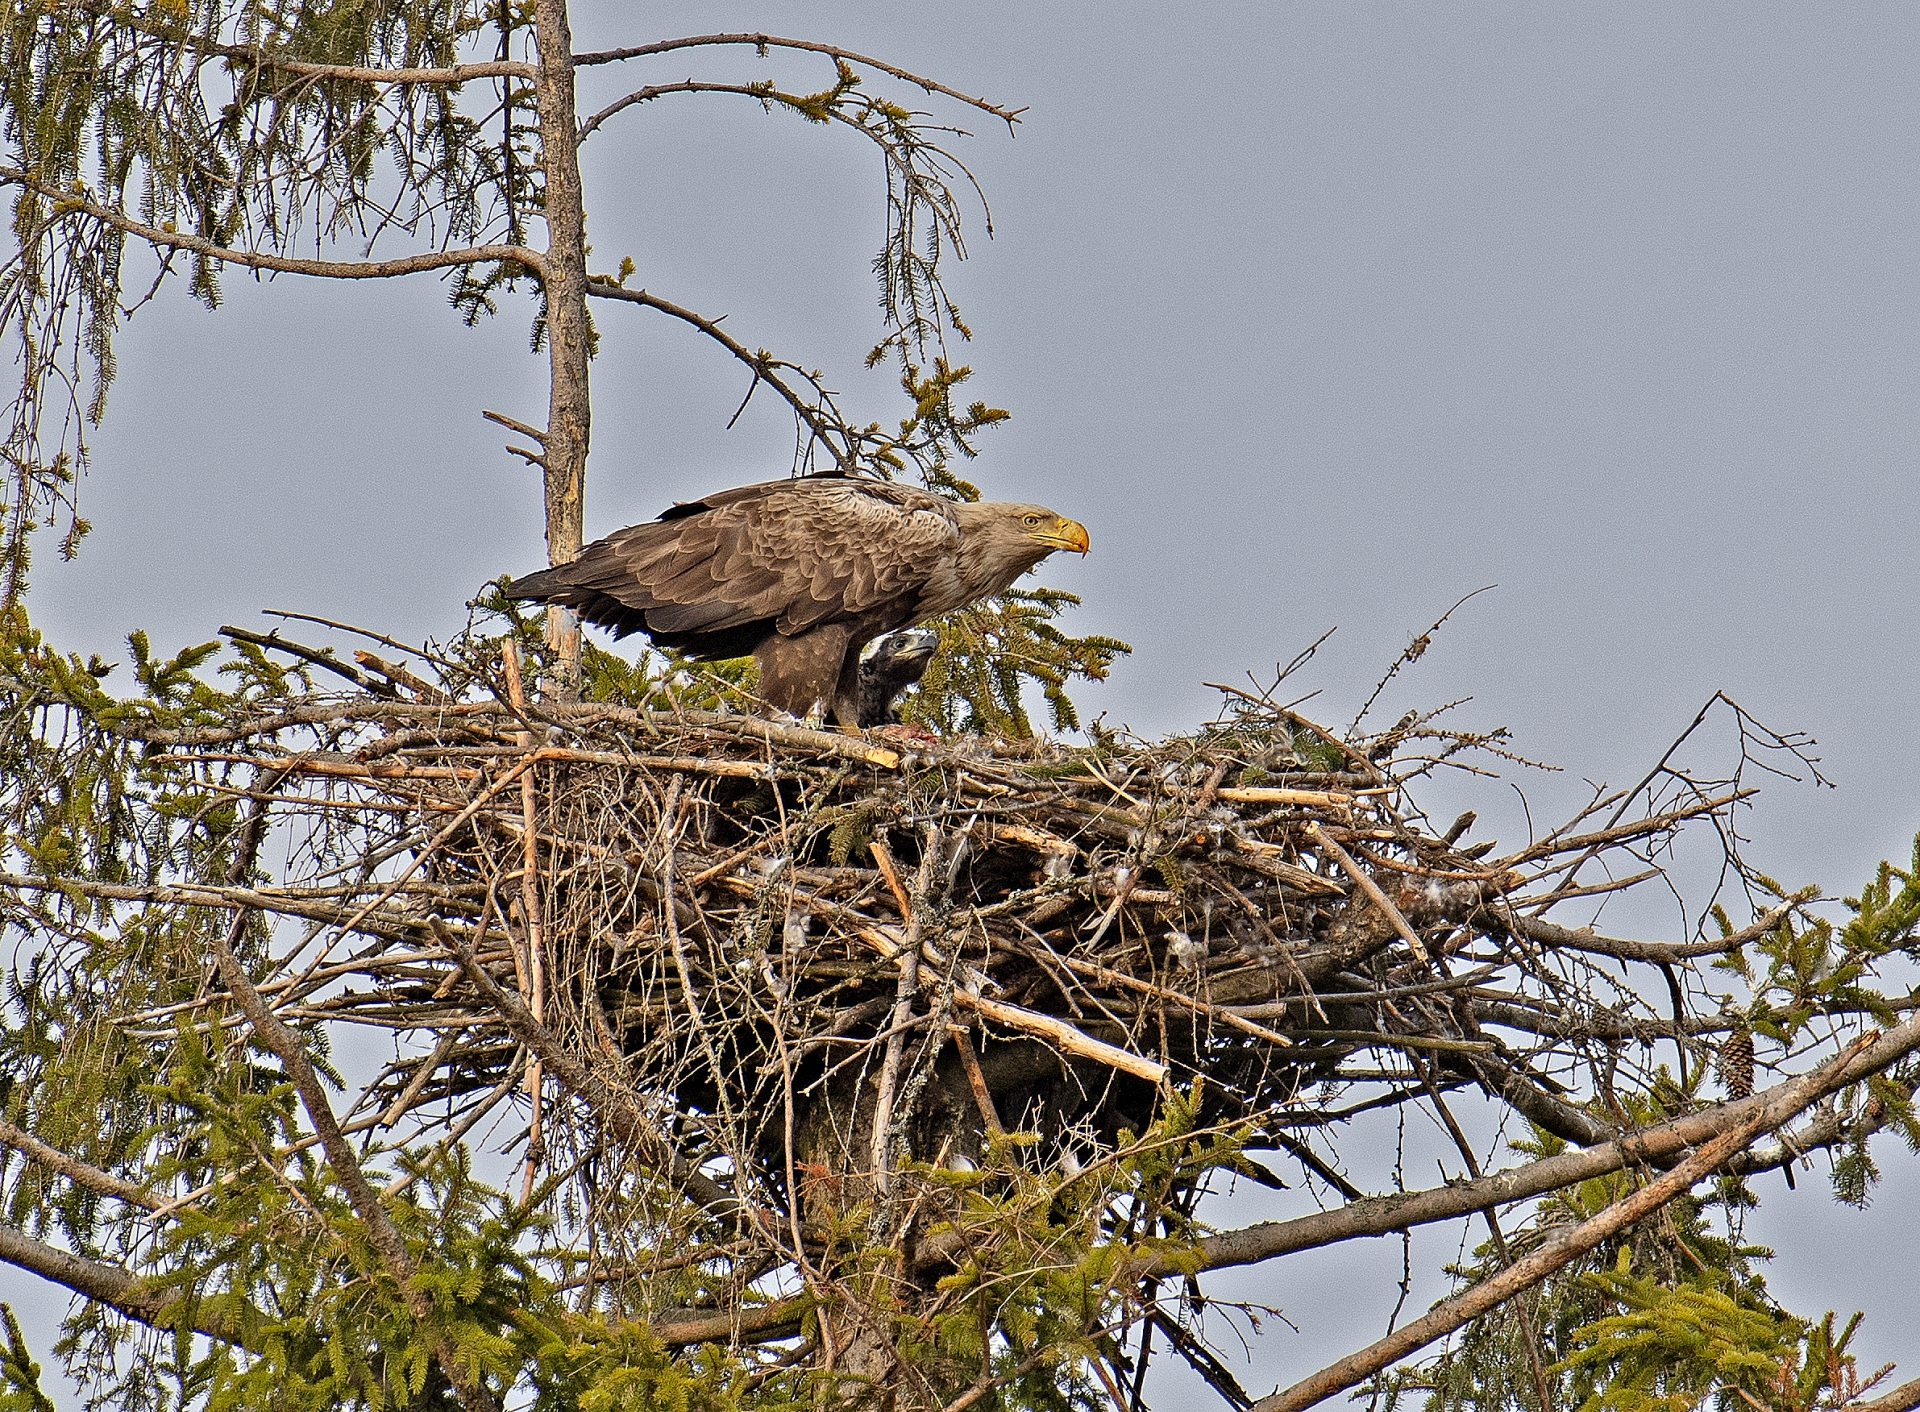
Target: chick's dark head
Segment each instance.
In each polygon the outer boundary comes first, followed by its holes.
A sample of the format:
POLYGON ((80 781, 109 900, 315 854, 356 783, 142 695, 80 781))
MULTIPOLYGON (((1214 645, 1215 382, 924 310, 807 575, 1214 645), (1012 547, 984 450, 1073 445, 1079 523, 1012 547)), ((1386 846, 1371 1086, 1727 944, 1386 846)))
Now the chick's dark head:
POLYGON ((869 728, 894 722, 894 706, 900 695, 922 678, 938 647, 938 635, 927 628, 906 628, 888 634, 878 639, 861 663, 858 718, 858 725, 869 728))

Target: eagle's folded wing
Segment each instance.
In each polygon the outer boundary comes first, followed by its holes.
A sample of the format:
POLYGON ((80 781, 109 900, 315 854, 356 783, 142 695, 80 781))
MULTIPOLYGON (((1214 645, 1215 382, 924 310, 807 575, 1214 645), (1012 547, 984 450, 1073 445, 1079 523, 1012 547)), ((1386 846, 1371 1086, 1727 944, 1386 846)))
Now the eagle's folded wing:
POLYGON ((513 593, 564 604, 621 635, 644 628, 665 642, 692 645, 694 638, 767 622, 789 636, 825 621, 861 615, 899 598, 906 614, 928 580, 950 569, 959 548, 960 530, 946 502, 906 487, 839 476, 761 483, 674 508, 662 519, 630 527, 592 545, 574 562, 516 580, 513 593))

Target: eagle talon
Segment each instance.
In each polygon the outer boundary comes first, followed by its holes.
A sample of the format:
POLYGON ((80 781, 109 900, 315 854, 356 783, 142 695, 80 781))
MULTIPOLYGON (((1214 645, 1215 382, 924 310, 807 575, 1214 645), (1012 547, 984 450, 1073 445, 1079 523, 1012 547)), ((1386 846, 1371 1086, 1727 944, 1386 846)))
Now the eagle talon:
POLYGON ((866 733, 871 738, 920 745, 938 744, 938 737, 932 732, 919 724, 894 722, 869 728, 866 733))

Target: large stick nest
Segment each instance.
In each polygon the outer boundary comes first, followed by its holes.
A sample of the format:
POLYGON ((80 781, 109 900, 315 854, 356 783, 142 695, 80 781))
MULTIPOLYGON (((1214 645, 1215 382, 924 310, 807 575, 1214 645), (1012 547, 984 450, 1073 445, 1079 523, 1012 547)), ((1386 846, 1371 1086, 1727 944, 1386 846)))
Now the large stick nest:
MULTIPOLYGON (((444 1035, 428 1058, 396 1066, 362 1109, 497 1092, 526 1053, 447 945, 458 940, 565 1045, 678 1131, 691 1154, 778 1181, 790 1091, 806 1107, 844 1075, 876 1083, 889 1037, 909 1035, 903 1085, 932 1107, 896 1132, 903 1156, 977 1157, 990 1122, 1041 1132, 1050 1143, 1096 1145, 1150 1122, 1157 1085, 1207 1078, 1217 1114, 1257 1121, 1286 1146, 1336 1082, 1387 1085, 1387 1097, 1474 1082, 1575 1136, 1591 1123, 1557 1098, 1556 1069, 1665 1035, 1687 1048, 1707 1023, 1650 1012, 1632 992, 1592 971, 1587 957, 1661 955, 1540 919, 1538 901, 1610 890, 1561 880, 1571 859, 1657 850, 1687 818, 1727 811, 1739 790, 1704 791, 1611 827, 1561 834, 1498 858, 1424 823, 1397 775, 1296 713, 1258 706, 1197 735, 1150 744, 1065 745, 828 734, 724 712, 361 700, 297 713, 321 748, 286 749, 287 716, 183 735, 153 762, 198 787, 246 796, 288 829, 292 877, 283 885, 196 889, 195 894, 310 923, 266 987, 283 1017, 444 1035), (941 1075, 936 1056, 967 1029, 980 1062, 941 1075), (528 949, 528 905, 538 907, 542 955, 528 949), (361 877, 329 882, 344 858, 361 877)), ((844 1157, 859 1169, 868 1138, 847 1132, 844 1157)), ((1671 948, 1675 958, 1738 943, 1671 948)))

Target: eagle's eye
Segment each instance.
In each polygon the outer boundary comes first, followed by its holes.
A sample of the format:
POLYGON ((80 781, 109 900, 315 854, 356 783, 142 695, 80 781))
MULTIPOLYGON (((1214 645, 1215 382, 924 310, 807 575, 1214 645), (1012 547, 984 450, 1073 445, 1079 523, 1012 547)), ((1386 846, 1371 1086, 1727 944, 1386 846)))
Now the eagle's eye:
POLYGON ((1041 517, 1036 514, 1029 514, 1024 517, 1024 524, 1029 527, 1037 526, 1041 521, 1041 517))

